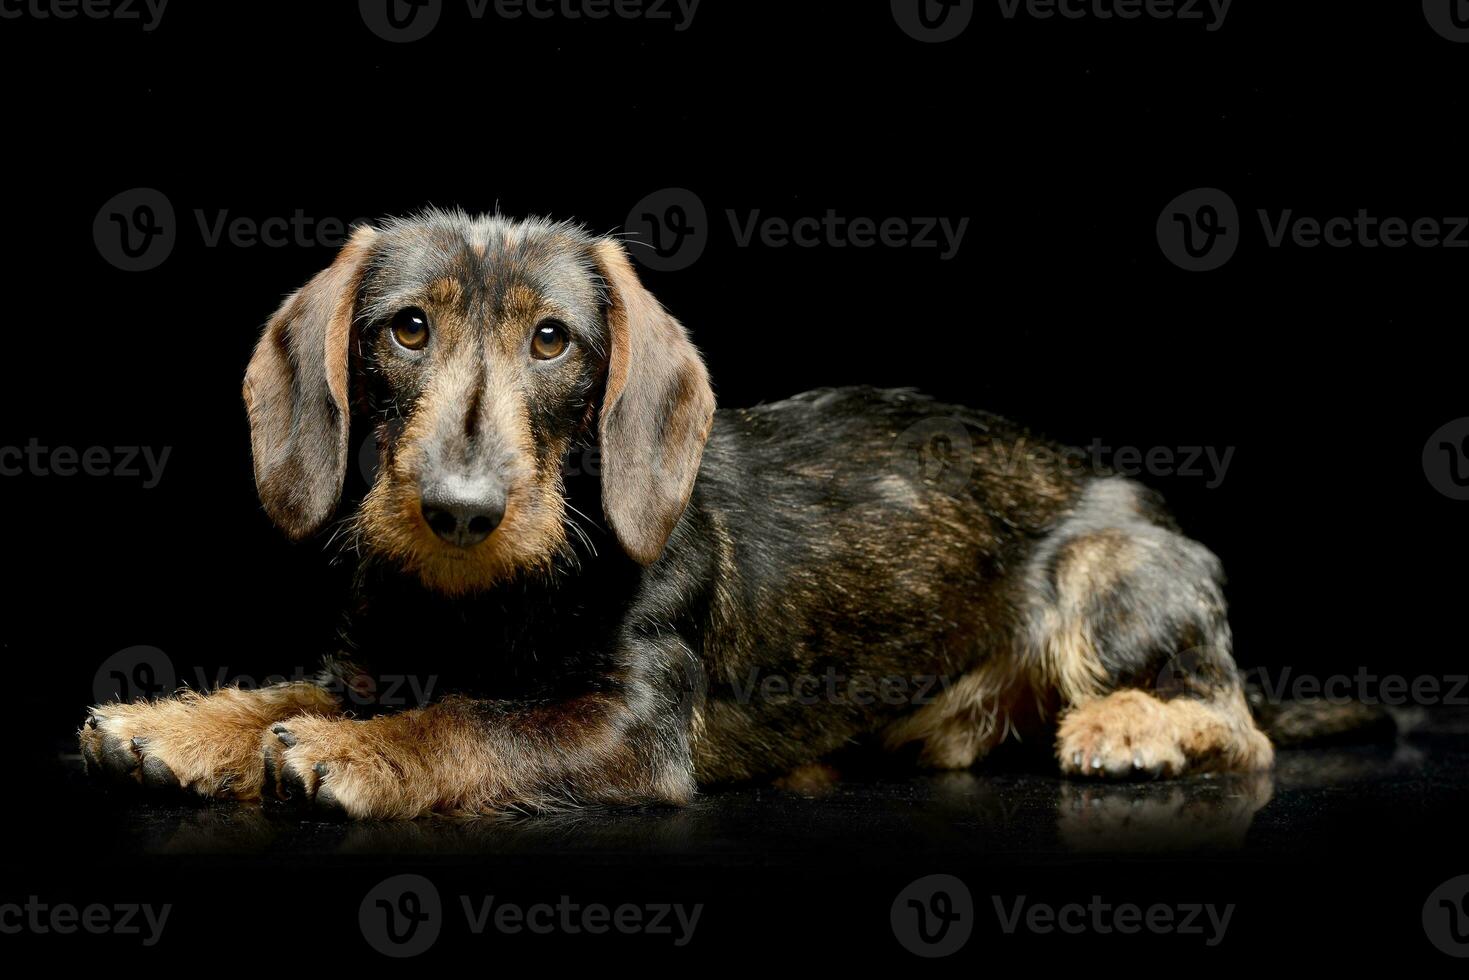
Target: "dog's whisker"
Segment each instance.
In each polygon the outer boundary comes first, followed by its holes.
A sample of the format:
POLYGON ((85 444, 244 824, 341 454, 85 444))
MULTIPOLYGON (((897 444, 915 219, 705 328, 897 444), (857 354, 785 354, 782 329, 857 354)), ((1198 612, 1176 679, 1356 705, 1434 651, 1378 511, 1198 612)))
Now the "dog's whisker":
POLYGON ((577 508, 563 497, 563 502, 565 506, 575 514, 586 520, 594 526, 600 526, 597 521, 577 508))
POLYGON ((570 518, 563 516, 562 520, 564 524, 575 532, 577 536, 586 547, 592 554, 592 557, 598 557, 597 549, 586 532, 577 522, 570 518))

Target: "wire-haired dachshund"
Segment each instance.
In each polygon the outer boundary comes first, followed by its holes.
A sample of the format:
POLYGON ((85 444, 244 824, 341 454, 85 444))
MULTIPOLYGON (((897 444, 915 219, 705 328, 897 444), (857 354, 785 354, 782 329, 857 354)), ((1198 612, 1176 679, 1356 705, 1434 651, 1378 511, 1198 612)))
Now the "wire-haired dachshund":
POLYGON ((784 777, 856 743, 904 753, 924 767, 970 767, 1013 731, 1045 725, 1063 773, 1081 777, 1126 777, 1269 768, 1273 746, 1255 725, 1235 669, 1217 558, 1179 532, 1152 491, 1084 465, 1004 419, 900 391, 828 388, 757 408, 717 410, 706 368, 684 329, 641 285, 621 244, 569 224, 434 211, 357 230, 332 264, 286 301, 266 327, 244 377, 256 482, 267 515, 295 540, 332 531, 357 565, 342 643, 312 679, 94 707, 79 733, 88 770, 141 784, 239 800, 290 799, 360 817, 400 818, 606 804, 687 803, 700 785, 784 777), (355 434, 375 433, 378 469, 359 503, 338 520, 355 434), (384 696, 386 677, 430 679, 433 697, 405 704, 384 696), (940 466, 923 456, 941 442, 940 466))

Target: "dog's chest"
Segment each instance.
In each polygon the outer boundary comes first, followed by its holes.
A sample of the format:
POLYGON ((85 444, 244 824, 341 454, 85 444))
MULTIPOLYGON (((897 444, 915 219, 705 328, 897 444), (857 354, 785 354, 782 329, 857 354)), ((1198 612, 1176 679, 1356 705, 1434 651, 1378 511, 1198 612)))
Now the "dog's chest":
POLYGON ((556 589, 525 588, 480 597, 448 599, 390 582, 362 595, 343 635, 347 643, 338 680, 382 692, 396 687, 397 695, 384 708, 411 706, 400 703, 405 696, 426 702, 453 693, 492 700, 553 697, 570 692, 603 673, 615 656, 616 639, 629 603, 617 581, 600 578, 559 583, 556 589))

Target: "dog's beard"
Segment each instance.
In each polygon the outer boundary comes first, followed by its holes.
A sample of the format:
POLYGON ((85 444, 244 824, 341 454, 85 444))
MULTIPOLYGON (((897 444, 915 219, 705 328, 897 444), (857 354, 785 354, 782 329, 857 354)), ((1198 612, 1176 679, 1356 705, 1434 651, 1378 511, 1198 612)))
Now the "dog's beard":
POLYGON ((366 496, 353 521, 353 536, 358 551, 364 558, 392 565, 418 578, 427 589, 452 597, 486 591, 523 577, 550 577, 567 564, 576 560, 567 532, 561 487, 528 485, 511 489, 503 520, 488 539, 470 548, 459 548, 439 540, 422 516, 414 480, 380 478, 366 496))

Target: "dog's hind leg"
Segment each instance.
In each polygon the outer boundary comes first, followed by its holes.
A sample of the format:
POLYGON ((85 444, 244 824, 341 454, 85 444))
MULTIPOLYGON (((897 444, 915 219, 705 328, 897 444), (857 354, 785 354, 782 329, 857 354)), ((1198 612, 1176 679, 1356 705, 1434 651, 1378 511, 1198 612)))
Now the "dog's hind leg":
POLYGON ((1035 714, 1034 696, 1014 660, 997 658, 961 676, 932 700, 884 728, 880 735, 883 746, 890 752, 900 752, 905 746, 916 747, 918 766, 934 769, 962 769, 973 765, 1018 727, 1028 727, 1017 723, 1035 714))
POLYGON ((269 725, 305 712, 333 716, 341 711, 337 698, 324 687, 306 681, 253 689, 225 688, 206 695, 188 690, 173 697, 129 703, 108 703, 91 708, 78 736, 87 772, 156 789, 186 790, 210 797, 244 800, 259 799, 264 776, 259 744, 269 725))
POLYGON ((1110 477, 1091 484, 1070 516, 1043 540, 1028 562, 1022 580, 1022 628, 1017 656, 1038 689, 1052 693, 1061 708, 1055 751, 1064 773, 1091 776, 1173 775, 1207 771, 1251 771, 1270 767, 1274 750, 1252 719, 1232 657, 1219 562, 1207 549, 1174 531, 1154 498, 1136 484, 1110 477))

